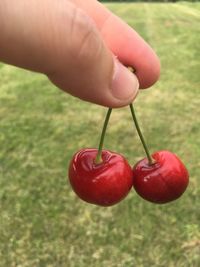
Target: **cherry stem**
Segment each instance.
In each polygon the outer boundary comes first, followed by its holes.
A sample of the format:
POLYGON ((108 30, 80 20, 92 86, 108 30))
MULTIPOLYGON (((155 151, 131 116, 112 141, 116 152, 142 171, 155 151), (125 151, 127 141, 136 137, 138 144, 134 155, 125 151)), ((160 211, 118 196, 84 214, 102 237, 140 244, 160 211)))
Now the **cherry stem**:
POLYGON ((98 151, 95 162, 98 164, 99 163, 102 161, 102 157, 101 159, 103 145, 106 131, 109 120, 112 110, 112 108, 109 108, 107 112, 103 127, 100 139, 99 148, 98 146, 98 151))
POLYGON ((149 165, 151 165, 155 162, 154 161, 151 156, 149 152, 149 150, 147 146, 142 133, 139 126, 135 112, 134 108, 132 104, 130 104, 130 108, 133 120, 138 134, 144 149, 148 159, 149 165))

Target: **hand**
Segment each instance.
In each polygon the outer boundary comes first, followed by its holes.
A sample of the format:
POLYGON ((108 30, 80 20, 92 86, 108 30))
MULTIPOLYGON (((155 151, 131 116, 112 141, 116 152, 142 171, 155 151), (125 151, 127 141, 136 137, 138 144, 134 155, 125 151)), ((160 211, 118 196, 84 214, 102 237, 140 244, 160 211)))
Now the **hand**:
POLYGON ((132 29, 119 18, 106 9, 103 5, 94 0, 47 0, 43 1, 37 0, 20 0, 16 1, 10 0, 0 0, 0 30, 1 34, 0 43, 0 58, 3 62, 34 71, 46 74, 52 82, 60 88, 69 93, 84 100, 110 107, 118 107, 126 105, 133 101, 138 91, 138 79, 141 88, 146 88, 155 83, 159 76, 160 68, 159 60, 153 51, 145 41, 132 29), (124 65, 133 67, 136 71, 135 75, 129 72, 124 65))

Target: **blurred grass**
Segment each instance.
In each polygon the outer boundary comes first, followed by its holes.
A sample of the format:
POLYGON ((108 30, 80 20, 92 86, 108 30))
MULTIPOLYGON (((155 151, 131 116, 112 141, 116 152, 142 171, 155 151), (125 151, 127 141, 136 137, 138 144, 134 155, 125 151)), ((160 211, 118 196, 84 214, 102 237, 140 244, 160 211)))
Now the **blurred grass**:
MULTIPOLYGON (((137 30, 153 47, 159 55, 162 65, 162 74, 160 80, 152 90, 142 91, 135 102, 135 107, 143 130, 152 152, 161 149, 168 149, 178 154, 186 164, 190 173, 190 186, 182 198, 173 203, 161 206, 150 204, 139 198, 134 191, 120 204, 110 208, 101 208, 86 204, 75 197, 67 181, 67 166, 73 153, 83 147, 96 147, 105 113, 105 108, 82 102, 58 90, 50 84, 45 77, 6 65, 0 64, 0 213, 0 267, 115 267, 175 267, 200 267, 200 137, 199 59, 199 49, 200 37, 199 33, 200 11, 200 3, 156 4, 139 3, 141 4, 106 4, 109 8, 137 30)), ((113 111, 104 147, 124 154, 132 164, 145 155, 133 127, 128 108, 113 111)))

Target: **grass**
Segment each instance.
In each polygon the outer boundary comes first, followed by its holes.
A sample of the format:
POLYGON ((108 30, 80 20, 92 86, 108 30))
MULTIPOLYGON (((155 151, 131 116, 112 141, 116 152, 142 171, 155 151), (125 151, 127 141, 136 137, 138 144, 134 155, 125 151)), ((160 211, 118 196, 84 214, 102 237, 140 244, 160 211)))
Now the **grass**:
MULTIPOLYGON (((0 65, 0 222, 0 267, 151 267, 200 267, 200 222, 200 132, 199 63, 198 59, 200 38, 199 29, 200 3, 155 4, 139 3, 137 4, 106 4, 109 8, 137 30, 156 50, 162 62, 162 74, 160 80, 153 89, 141 92, 135 103, 135 108, 151 150, 168 149, 178 154, 186 164, 190 174, 190 185, 184 196, 177 201, 166 205, 154 205, 139 198, 134 191, 120 204, 110 208, 101 208, 81 202, 73 193, 67 180, 67 167, 73 153, 83 147, 96 147, 106 110, 101 107, 82 102, 54 88, 45 77, 6 65, 0 65)), ((113 111, 105 144, 106 148, 117 151, 125 155, 133 165, 144 153, 133 127, 128 108, 113 111)))

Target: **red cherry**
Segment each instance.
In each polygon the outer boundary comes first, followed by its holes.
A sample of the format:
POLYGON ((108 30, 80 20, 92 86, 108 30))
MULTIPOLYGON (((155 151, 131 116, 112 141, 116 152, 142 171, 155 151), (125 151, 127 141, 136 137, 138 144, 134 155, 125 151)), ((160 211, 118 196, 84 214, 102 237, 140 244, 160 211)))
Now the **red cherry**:
POLYGON ((189 176, 188 172, 186 168, 179 158, 174 154, 168 151, 160 151, 153 154, 152 157, 156 162, 150 165, 147 158, 140 161, 134 166, 133 171, 134 187, 137 193, 143 198, 151 202, 158 203, 166 203, 174 200, 178 198, 183 194, 187 187, 189 182, 189 176))
POLYGON ((110 206, 115 204, 125 198, 132 187, 133 183, 132 170, 130 166, 124 157, 116 153, 110 151, 104 150, 102 152, 102 162, 98 163, 95 163, 96 158, 97 154, 97 149, 82 149, 74 155, 69 167, 69 180, 72 187, 76 194, 83 200, 90 203, 102 206, 110 206))

